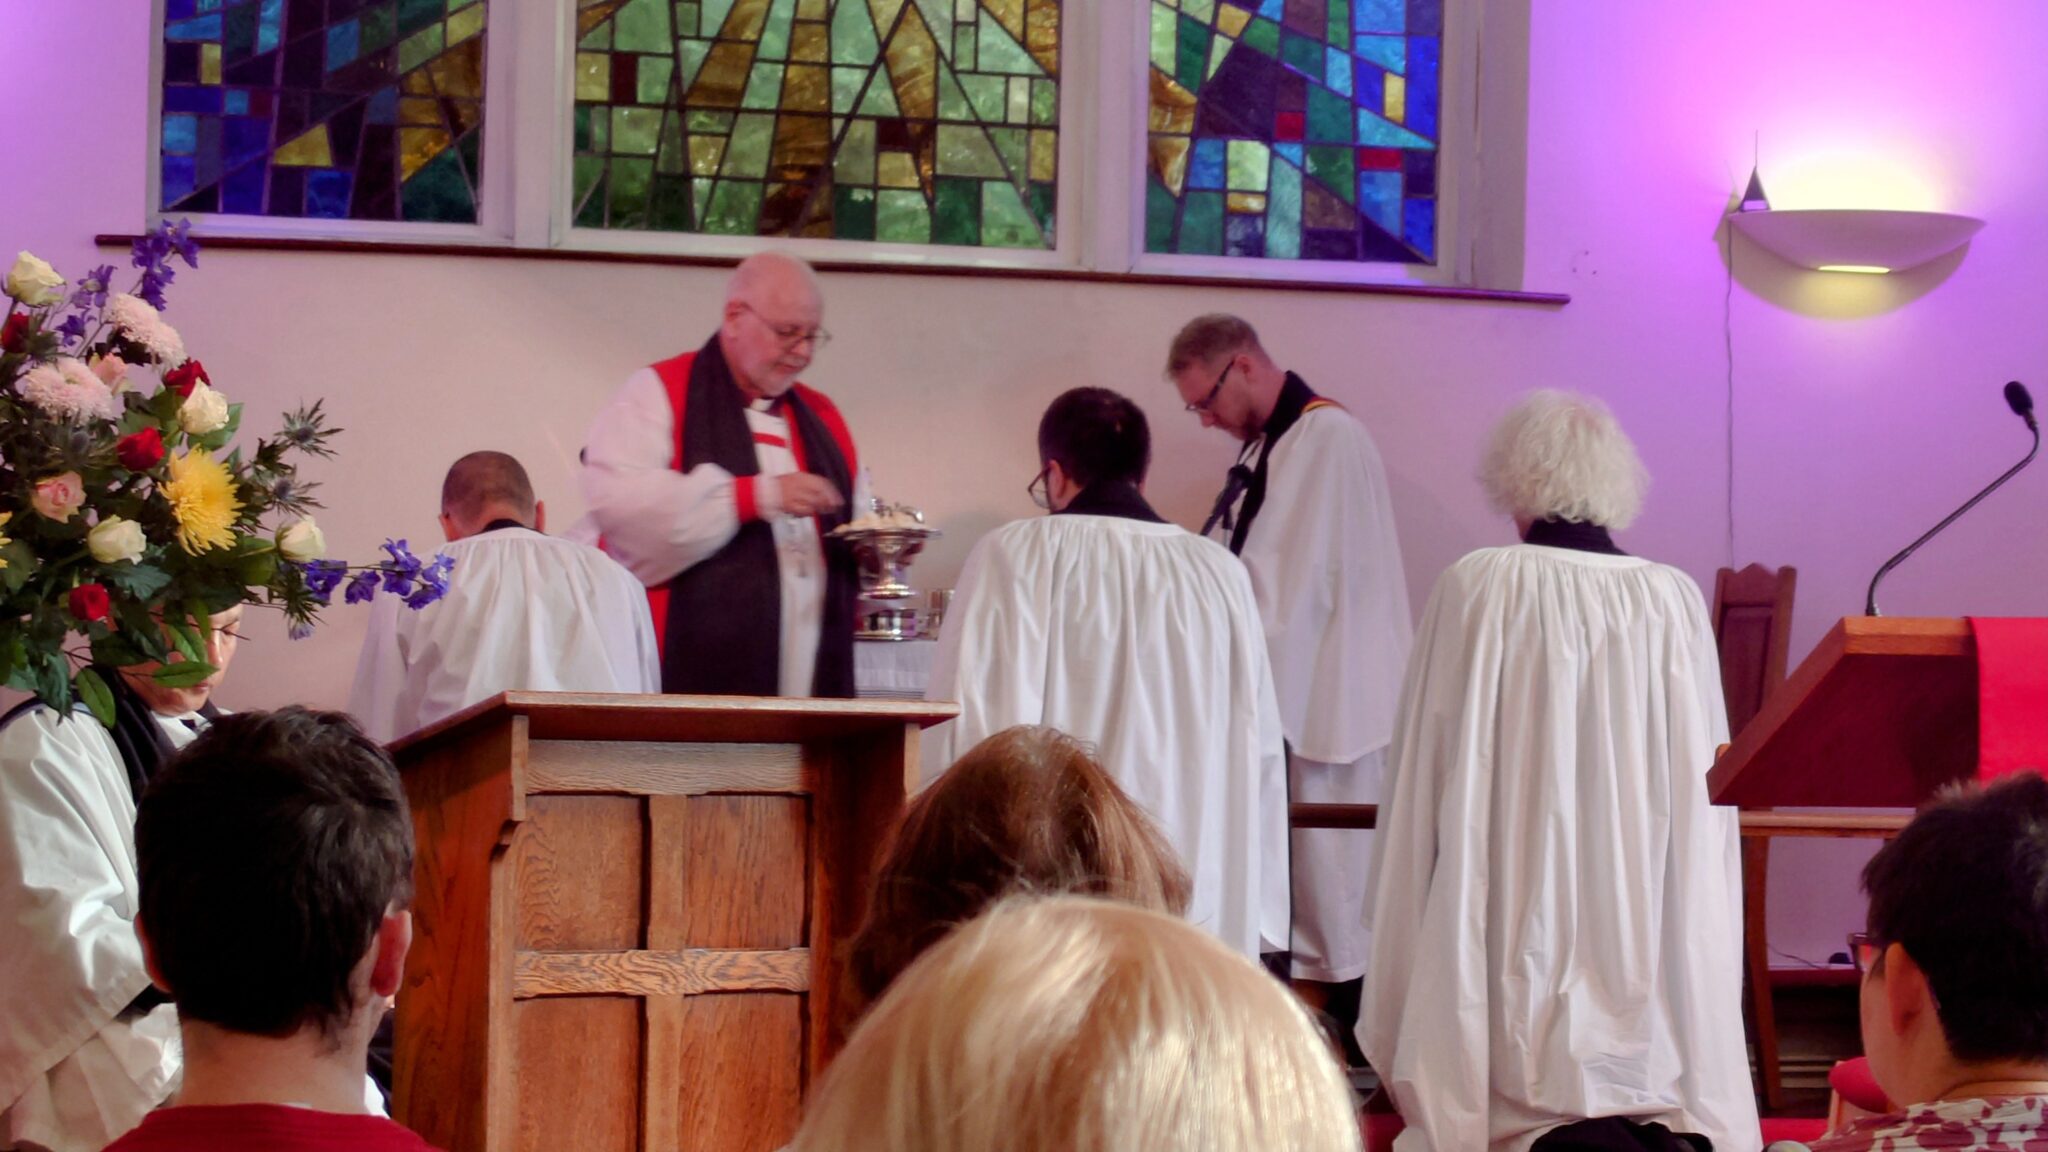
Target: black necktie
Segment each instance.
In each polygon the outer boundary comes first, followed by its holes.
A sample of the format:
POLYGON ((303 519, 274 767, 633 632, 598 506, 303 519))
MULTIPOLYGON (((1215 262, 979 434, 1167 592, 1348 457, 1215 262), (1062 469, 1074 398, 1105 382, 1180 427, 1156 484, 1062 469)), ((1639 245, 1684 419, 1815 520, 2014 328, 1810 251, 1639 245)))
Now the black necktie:
POLYGON ((1234 528, 1233 511, 1236 502, 1252 478, 1252 469, 1240 462, 1229 469, 1224 487, 1217 497, 1210 514, 1203 526, 1201 534, 1207 536, 1220 524, 1224 531, 1229 532, 1234 528))

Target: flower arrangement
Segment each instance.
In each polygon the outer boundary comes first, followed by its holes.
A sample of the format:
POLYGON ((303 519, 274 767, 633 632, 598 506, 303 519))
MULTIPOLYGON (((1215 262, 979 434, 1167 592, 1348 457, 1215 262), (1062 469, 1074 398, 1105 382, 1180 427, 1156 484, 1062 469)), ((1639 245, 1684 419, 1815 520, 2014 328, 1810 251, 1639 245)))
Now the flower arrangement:
POLYGON ((25 251, 4 279, 7 310, 0 328, 0 683, 31 693, 63 714, 79 699, 104 723, 111 724, 115 704, 101 669, 154 665, 150 675, 167 686, 194 685, 216 672, 205 658, 211 616, 243 602, 282 610, 294 639, 308 635, 338 586, 351 604, 385 591, 418 609, 442 596, 453 560, 443 554, 423 563, 400 541, 386 542, 387 560, 361 567, 326 558, 324 537, 314 518, 316 484, 299 479, 294 456, 329 457, 331 436, 318 402, 286 414, 279 435, 257 440, 250 454, 229 447, 239 429, 242 405, 228 401, 161 315, 175 260, 196 268, 198 247, 183 223, 161 225, 133 246, 138 279, 131 293, 113 291, 113 266, 98 266, 74 284, 25 251))

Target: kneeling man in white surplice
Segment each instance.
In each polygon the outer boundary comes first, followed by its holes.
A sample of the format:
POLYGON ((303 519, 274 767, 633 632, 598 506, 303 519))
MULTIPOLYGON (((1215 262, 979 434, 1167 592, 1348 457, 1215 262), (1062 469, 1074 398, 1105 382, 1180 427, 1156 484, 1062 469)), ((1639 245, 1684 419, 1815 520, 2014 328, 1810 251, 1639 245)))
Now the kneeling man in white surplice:
POLYGON ((546 514, 521 463, 505 453, 480 451, 459 458, 444 479, 440 519, 454 563, 446 597, 417 611, 406 610, 396 597, 382 597, 374 603, 349 705, 365 732, 381 742, 389 742, 506 690, 642 693, 659 692, 659 657, 645 589, 623 566, 592 546, 543 534, 546 514))
POLYGON ((1031 493, 1053 515, 1006 524, 979 542, 967 561, 939 642, 929 697, 960 702, 962 715, 929 736, 922 762, 929 779, 986 736, 1018 724, 1049 725, 1096 745, 1103 765, 1164 830, 1194 881, 1188 919, 1250 957, 1286 948, 1289 930, 1286 788, 1283 737, 1266 649, 1248 573, 1224 547, 1161 520, 1140 493, 1151 455, 1145 415, 1128 398, 1101 388, 1080 388, 1061 395, 1047 410, 1038 429, 1041 470, 1031 493))
POLYGON ((1406 1121, 1399 1152, 1512 1152, 1587 1147, 1585 1126, 1650 1125, 1707 1136, 1723 1152, 1753 1152, 1761 1144, 1740 1016, 1742 937, 1736 812, 1709 805, 1705 776, 1727 731, 1715 643, 1699 588, 1684 572, 1621 553, 1607 529, 1625 527, 1639 509, 1646 481, 1633 447, 1602 403, 1567 393, 1535 392, 1495 432, 1481 477, 1497 507, 1514 517, 1525 542, 1468 554, 1439 579, 1418 632, 1391 745, 1370 912, 1374 938, 1359 1039, 1406 1121))

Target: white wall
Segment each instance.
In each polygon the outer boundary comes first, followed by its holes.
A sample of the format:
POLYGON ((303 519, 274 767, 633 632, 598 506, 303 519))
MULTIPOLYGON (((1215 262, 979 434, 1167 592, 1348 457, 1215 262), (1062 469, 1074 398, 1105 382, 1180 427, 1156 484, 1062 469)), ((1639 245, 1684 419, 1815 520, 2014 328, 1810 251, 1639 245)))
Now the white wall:
MULTIPOLYGON (((1838 616, 1859 610, 1866 574, 2024 447, 1996 386, 2038 374, 2048 335, 2030 273, 2048 261, 2048 138, 2035 129, 2048 97, 2048 8, 2028 0, 1677 4, 1541 0, 1531 34, 1526 287, 1573 294, 1566 309, 1329 295, 879 276, 827 277, 830 348, 807 377, 841 401, 885 496, 921 504, 948 533, 916 571, 927 585, 949 580, 980 531, 1031 510, 1022 489, 1035 470, 1030 432, 1046 399, 1079 383, 1114 387, 1140 398, 1155 422, 1155 501, 1183 523, 1204 511, 1234 446, 1194 426, 1158 373, 1167 339, 1189 315, 1226 308, 1251 318, 1281 360, 1366 419, 1386 454, 1417 609, 1436 574, 1463 551, 1510 537, 1470 482, 1480 434, 1514 394, 1537 385, 1589 388, 1610 399, 1656 477, 1650 506, 1623 546, 1685 567, 1705 584, 1728 559, 1727 387, 1719 213, 1748 172, 1753 130, 1762 132, 1766 181, 1780 206, 1904 206, 1961 210, 1992 221, 1965 258, 1884 280, 1797 274, 1738 244, 1733 313, 1736 560, 1800 566, 1799 654, 1838 616)), ((431 540, 440 473, 462 451, 498 447, 526 459, 559 525, 581 510, 572 467, 586 420, 627 372, 705 337, 721 282, 716 272, 578 263, 212 252, 173 288, 170 319, 260 431, 286 406, 323 396, 345 433, 324 479, 328 538, 338 555, 367 558, 387 534, 431 540)), ((142 225, 150 34, 144 0, 0 3, 0 248, 30 247, 74 275, 102 259, 89 237, 142 225)), ((1893 614, 2048 614, 2048 540, 2038 527, 2048 468, 2023 477, 1886 585, 1893 614)), ((361 631, 361 611, 336 607, 315 639, 291 644, 274 621, 258 621, 222 696, 233 707, 342 703, 361 631)), ((1791 953, 1824 957, 1861 915, 1852 880, 1856 845, 1781 845, 1774 877, 1773 943, 1791 953)))

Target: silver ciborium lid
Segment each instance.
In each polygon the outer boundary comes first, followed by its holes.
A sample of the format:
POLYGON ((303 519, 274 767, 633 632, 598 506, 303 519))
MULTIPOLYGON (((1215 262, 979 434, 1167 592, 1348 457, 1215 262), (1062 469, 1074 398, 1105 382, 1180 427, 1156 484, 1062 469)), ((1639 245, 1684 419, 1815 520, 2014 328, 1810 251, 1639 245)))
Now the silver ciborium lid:
POLYGON ((911 598, 915 593, 904 579, 910 562, 921 550, 928 539, 941 535, 939 531, 926 525, 921 510, 906 505, 892 504, 876 499, 870 501, 870 511, 833 531, 830 536, 847 541, 853 548, 861 569, 862 597, 873 600, 895 600, 911 598))

